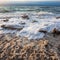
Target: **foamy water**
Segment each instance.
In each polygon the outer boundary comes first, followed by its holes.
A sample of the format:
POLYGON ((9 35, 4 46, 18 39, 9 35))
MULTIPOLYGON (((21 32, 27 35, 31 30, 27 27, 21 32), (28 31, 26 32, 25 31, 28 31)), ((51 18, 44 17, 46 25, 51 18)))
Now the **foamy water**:
MULTIPOLYGON (((58 31, 60 31, 60 18, 57 19, 56 17, 60 17, 60 13, 56 13, 59 12, 54 10, 56 8, 52 9, 50 6, 49 10, 49 12, 47 7, 45 10, 48 10, 46 11, 41 10, 43 11, 38 10, 40 11, 35 10, 38 8, 36 6, 34 10, 32 7, 28 8, 28 7, 25 9, 26 8, 22 9, 18 8, 20 9, 15 8, 16 11, 17 9, 17 11, 13 12, 9 11, 10 12, 0 13, 0 33, 0 34, 5 33, 14 33, 18 36, 27 37, 29 39, 39 39, 44 37, 45 35, 45 33, 44 32, 40 32, 40 30, 45 31, 47 31, 47 33, 51 33, 55 27, 58 31), (15 28, 17 28, 13 30, 4 28, 1 27, 3 25, 7 26, 11 26, 15 28), (29 18, 30 19, 24 18, 21 17, 25 15, 27 15, 29 18), (8 19, 8 21, 7 22, 3 21, 5 20, 8 19), (16 30, 19 29, 22 28, 21 30, 16 30), (21 10, 19 11, 18 12, 19 9, 21 10), (54 11, 56 12, 53 12, 54 11)), ((57 9, 58 10, 60 7, 57 9)))

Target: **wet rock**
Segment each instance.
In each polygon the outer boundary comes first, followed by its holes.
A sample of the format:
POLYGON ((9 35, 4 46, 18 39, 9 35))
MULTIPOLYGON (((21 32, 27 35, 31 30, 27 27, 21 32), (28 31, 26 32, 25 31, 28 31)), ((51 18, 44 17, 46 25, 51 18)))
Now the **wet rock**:
POLYGON ((39 21, 33 20, 32 23, 38 22, 39 21))
POLYGON ((39 32, 47 33, 47 31, 43 30, 39 30, 39 32))
POLYGON ((5 29, 16 30, 22 30, 24 28, 17 25, 2 25, 1 27, 5 29))
POLYGON ((23 19, 29 19, 29 16, 25 14, 21 16, 23 19))
POLYGON ((22 22, 19 24, 24 25, 25 25, 25 22, 22 22))
POLYGON ((60 17, 56 17, 56 19, 60 19, 60 17))
POLYGON ((6 19, 2 21, 7 22, 10 20, 6 19))
POLYGON ((56 35, 60 35, 60 31, 58 31, 55 27, 53 31, 52 32, 52 33, 55 38, 56 35))

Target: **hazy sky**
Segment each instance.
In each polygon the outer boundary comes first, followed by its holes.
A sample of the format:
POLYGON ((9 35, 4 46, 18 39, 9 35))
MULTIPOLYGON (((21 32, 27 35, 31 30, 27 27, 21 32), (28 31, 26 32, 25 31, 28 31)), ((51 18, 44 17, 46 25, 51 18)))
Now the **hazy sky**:
POLYGON ((17 1, 18 3, 18 1, 22 2, 31 1, 60 1, 60 0, 0 0, 0 4, 6 3, 9 2, 13 2, 17 1))

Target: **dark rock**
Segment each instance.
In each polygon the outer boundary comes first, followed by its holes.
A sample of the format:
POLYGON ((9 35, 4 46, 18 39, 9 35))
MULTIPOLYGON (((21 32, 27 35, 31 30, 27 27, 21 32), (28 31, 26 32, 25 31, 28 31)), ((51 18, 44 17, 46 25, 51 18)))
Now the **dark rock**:
POLYGON ((47 31, 41 30, 38 31, 40 32, 47 33, 47 31))
POLYGON ((29 19, 28 15, 25 14, 21 16, 23 19, 29 19))
POLYGON ((39 21, 33 20, 32 23, 37 22, 39 21))
POLYGON ((2 21, 6 22, 9 21, 7 20, 9 19, 6 19, 2 21))
POLYGON ((2 25, 1 27, 5 29, 17 30, 22 30, 24 28, 17 25, 13 25, 15 26, 11 25, 2 25))
POLYGON ((53 31, 52 32, 52 33, 55 38, 56 35, 60 35, 60 31, 58 31, 55 27, 53 31))
POLYGON ((56 19, 59 19, 60 17, 56 17, 56 19))
POLYGON ((26 23, 24 22, 19 23, 22 25, 23 25, 26 23))

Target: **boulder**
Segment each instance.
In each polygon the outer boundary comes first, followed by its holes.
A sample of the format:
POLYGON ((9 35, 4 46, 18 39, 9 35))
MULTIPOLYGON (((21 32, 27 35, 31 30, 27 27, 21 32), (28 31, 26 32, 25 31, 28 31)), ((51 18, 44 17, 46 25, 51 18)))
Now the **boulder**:
POLYGON ((47 31, 43 30, 39 30, 39 32, 47 33, 47 31))
POLYGON ((17 25, 16 26, 14 25, 2 25, 1 27, 6 29, 17 30, 22 30, 24 28, 17 25))
POLYGON ((56 17, 56 19, 60 19, 60 17, 56 17))
POLYGON ((23 19, 29 19, 28 15, 25 14, 21 16, 23 19))
POLYGON ((52 33, 55 38, 56 35, 60 35, 60 31, 58 31, 55 27, 52 32, 52 33))
POLYGON ((10 20, 6 19, 2 21, 7 22, 10 20))

